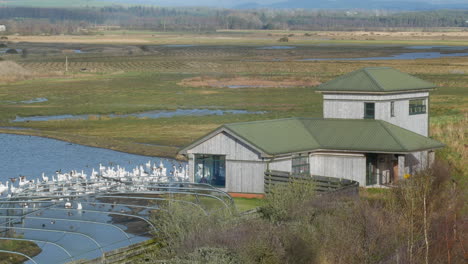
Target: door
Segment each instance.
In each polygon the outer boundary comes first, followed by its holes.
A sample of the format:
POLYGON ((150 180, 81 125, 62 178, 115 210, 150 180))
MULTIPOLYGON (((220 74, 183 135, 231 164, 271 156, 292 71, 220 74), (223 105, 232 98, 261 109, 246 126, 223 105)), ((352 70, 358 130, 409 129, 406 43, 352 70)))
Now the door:
POLYGON ((367 163, 366 170, 366 185, 373 185, 377 184, 377 154, 367 154, 366 157, 366 165, 367 163))

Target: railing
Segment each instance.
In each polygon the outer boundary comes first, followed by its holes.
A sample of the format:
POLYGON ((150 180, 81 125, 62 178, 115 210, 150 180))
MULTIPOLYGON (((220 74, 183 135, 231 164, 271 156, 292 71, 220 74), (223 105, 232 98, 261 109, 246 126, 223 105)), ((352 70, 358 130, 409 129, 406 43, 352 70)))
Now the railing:
POLYGON ((288 172, 280 171, 266 171, 264 178, 265 186, 264 184, 265 193, 268 193, 271 188, 278 184, 286 184, 292 181, 298 180, 299 181, 303 180, 306 181, 313 181, 315 184, 316 191, 320 193, 344 193, 352 195, 358 194, 359 183, 355 181, 347 179, 343 179, 331 177, 320 176, 300 175, 295 175, 288 172))

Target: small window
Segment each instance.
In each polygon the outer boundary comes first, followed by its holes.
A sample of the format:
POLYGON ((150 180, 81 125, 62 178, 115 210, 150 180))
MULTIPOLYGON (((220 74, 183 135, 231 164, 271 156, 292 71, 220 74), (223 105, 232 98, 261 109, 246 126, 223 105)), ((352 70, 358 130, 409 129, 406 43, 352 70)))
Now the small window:
POLYGON ((308 155, 296 155, 298 156, 293 156, 292 161, 292 174, 310 174, 309 159, 308 155))
POLYGON ((409 114, 411 115, 422 114, 426 113, 426 100, 424 99, 418 99, 416 100, 410 100, 409 103, 409 114))
POLYGON ((391 117, 395 117, 394 104, 396 102, 392 101, 390 103, 390 115, 391 117))
POLYGON ((375 103, 364 103, 364 118, 367 119, 375 119, 375 103))

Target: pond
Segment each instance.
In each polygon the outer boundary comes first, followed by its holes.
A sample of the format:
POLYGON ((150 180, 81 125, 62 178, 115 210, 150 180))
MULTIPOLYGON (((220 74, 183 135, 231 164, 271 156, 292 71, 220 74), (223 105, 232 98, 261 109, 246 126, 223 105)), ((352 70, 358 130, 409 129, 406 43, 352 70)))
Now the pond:
MULTIPOLYGON (((103 251, 108 251, 146 240, 149 237, 121 232, 115 225, 124 230, 128 229, 110 214, 106 213, 112 210, 116 212, 130 209, 119 205, 100 208, 98 213, 94 207, 90 204, 83 204, 83 213, 79 212, 71 213, 59 208, 42 211, 40 217, 31 217, 23 219, 21 223, 15 224, 15 231, 26 238, 30 239, 54 241, 54 244, 39 243, 42 249, 41 253, 34 258, 38 263, 65 263, 57 260, 63 259, 69 261, 66 251, 70 252, 74 257, 91 259, 100 256, 101 251, 95 249, 95 245, 91 241, 90 237, 103 246, 103 251), (69 230, 69 233, 45 231, 50 228, 54 230, 69 230)), ((40 178, 43 171, 47 175, 54 175, 58 169, 66 173, 72 170, 83 171, 90 176, 92 168, 98 169, 100 163, 107 166, 119 166, 130 170, 149 161, 156 163, 162 162, 166 168, 170 168, 174 165, 185 165, 185 163, 174 160, 130 154, 110 150, 79 145, 57 140, 31 136, 4 134, 0 134, 0 142, 2 146, 0 150, 0 181, 4 182, 12 178, 22 175, 30 179, 40 178)), ((29 261, 25 263, 33 263, 29 261)))
MULTIPOLYGON (((168 118, 178 116, 201 116, 214 115, 237 114, 264 114, 264 111, 231 110, 224 110, 202 109, 178 109, 173 111, 166 110, 160 111, 162 110, 151 111, 138 113, 128 114, 110 114, 105 116, 112 118, 123 118, 127 117, 146 118, 154 119, 161 118, 168 118)), ((23 117, 17 116, 12 122, 44 121, 61 120, 66 120, 70 119, 75 120, 88 120, 90 116, 99 117, 104 115, 54 115, 52 116, 37 116, 23 117)))
POLYGON ((294 49, 297 47, 291 46, 267 46, 263 47, 260 47, 256 49, 263 50, 279 50, 290 49, 294 49))
POLYGON ((52 139, 32 136, 5 134, 0 134, 0 140, 2 147, 0 150, 0 181, 3 183, 13 177, 25 176, 29 179, 40 178, 43 172, 47 175, 55 175, 56 171, 68 172, 72 170, 83 171, 89 175, 93 168, 98 169, 100 163, 107 166, 114 166, 119 165, 129 170, 150 160, 158 163, 162 161, 166 168, 171 168, 173 163, 179 165, 179 161, 131 154, 105 149, 85 146, 52 139))
POLYGON ((333 60, 352 61, 375 60, 404 60, 425 59, 429 59, 447 57, 453 57, 468 56, 468 47, 460 47, 438 46, 408 46, 407 49, 424 50, 424 49, 429 50, 438 49, 441 51, 416 52, 408 52, 400 53, 388 56, 376 57, 369 57, 347 58, 312 58, 302 59, 298 61, 326 61, 333 60), (464 52, 447 53, 444 51, 451 51, 449 50, 463 51, 467 50, 464 52))

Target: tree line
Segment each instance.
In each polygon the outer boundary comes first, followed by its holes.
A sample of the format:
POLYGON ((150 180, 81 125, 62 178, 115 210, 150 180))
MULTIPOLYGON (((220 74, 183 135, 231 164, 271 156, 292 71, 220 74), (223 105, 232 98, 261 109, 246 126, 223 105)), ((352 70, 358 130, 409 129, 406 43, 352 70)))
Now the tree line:
POLYGON ((88 29, 98 25, 119 26, 124 29, 135 29, 173 31, 210 31, 220 29, 271 29, 312 30, 348 30, 368 28, 421 27, 468 27, 468 10, 445 10, 410 12, 396 12, 381 10, 357 10, 353 11, 337 10, 274 9, 242 10, 206 8, 167 8, 138 6, 128 7, 118 7, 60 8, 4 7, 0 9, 0 23, 5 24, 9 33, 34 34, 46 34, 77 33, 84 29, 88 29))

